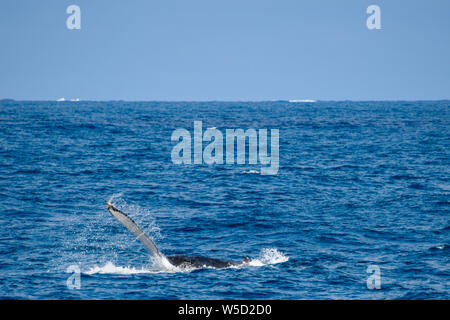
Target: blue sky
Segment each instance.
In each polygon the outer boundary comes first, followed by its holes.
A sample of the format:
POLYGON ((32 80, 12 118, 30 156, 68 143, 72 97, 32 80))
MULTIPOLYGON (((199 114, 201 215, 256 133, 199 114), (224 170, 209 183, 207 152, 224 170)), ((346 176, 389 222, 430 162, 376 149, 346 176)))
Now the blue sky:
POLYGON ((366 0, 311 0, 307 1, 291 0, 256 1, 250 0, 127 0, 1 0, 0 5, 0 98, 51 100, 62 97, 95 100, 260 100, 287 99, 356 100, 395 100, 450 99, 450 0, 398 0, 392 1, 366 0), (375 3, 381 7, 381 30, 367 30, 366 25, 366 7, 375 3), (67 30, 66 25, 66 9, 71 3, 81 7, 81 30, 67 30))

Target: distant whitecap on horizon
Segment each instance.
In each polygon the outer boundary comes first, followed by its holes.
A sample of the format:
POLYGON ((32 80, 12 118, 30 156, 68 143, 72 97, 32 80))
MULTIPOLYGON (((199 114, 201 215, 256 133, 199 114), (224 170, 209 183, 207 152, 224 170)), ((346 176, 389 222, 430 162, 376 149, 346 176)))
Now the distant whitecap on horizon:
POLYGON ((312 103, 317 102, 317 100, 307 99, 292 99, 288 101, 291 103, 312 103))

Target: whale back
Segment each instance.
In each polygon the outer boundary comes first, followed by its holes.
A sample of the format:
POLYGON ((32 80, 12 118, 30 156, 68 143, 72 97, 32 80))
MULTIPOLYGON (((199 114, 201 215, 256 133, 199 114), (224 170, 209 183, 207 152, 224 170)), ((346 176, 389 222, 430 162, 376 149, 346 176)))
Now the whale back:
POLYGON ((233 266, 240 264, 233 261, 197 256, 173 255, 165 257, 169 260, 169 262, 172 264, 179 267, 193 267, 197 268, 208 267, 221 268, 225 268, 233 266))

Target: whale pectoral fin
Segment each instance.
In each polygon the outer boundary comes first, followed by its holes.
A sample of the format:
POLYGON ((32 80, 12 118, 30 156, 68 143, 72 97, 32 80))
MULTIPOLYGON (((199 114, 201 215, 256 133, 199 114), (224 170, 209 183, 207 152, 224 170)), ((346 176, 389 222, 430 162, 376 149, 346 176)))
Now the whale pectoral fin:
POLYGON ((159 250, 155 244, 139 227, 129 216, 121 211, 115 207, 108 201, 106 204, 108 211, 125 227, 132 233, 136 236, 152 255, 157 256, 163 256, 159 250))

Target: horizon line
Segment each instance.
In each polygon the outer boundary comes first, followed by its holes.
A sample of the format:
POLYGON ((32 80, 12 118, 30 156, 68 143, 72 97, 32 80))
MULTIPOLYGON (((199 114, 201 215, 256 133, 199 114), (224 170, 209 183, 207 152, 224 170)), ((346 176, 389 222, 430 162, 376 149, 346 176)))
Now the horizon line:
POLYGON ((62 100, 58 99, 24 99, 4 98, 0 98, 0 102, 10 101, 19 102, 56 102, 60 103, 69 102, 186 102, 190 103, 195 102, 277 102, 300 103, 336 102, 425 102, 446 101, 450 101, 450 98, 432 99, 365 99, 361 100, 355 99, 273 99, 251 100, 223 100, 219 99, 197 100, 137 100, 115 99, 81 99, 77 98, 73 99, 66 99, 62 100))

